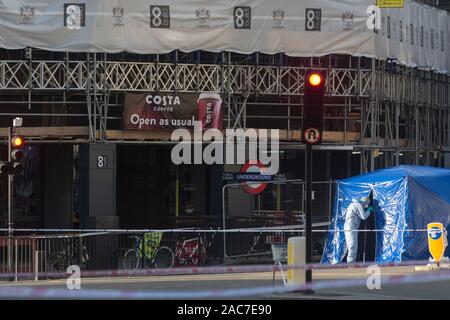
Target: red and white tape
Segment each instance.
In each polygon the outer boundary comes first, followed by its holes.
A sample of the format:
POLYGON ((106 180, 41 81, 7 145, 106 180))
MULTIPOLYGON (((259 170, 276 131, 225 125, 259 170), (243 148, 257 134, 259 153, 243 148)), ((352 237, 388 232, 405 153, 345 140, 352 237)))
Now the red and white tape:
MULTIPOLYGON (((305 232, 305 225, 291 225, 293 226, 277 227, 251 228, 219 229, 204 229, 206 230, 192 228, 184 229, 14 229, 0 228, 0 232, 25 233, 68 233, 67 237, 80 236, 89 233, 89 235, 116 234, 132 234, 155 233, 235 233, 280 233, 305 232)), ((347 231, 360 232, 385 232, 385 229, 313 229, 312 232, 315 233, 343 232, 347 231)), ((403 229, 389 228, 389 230, 395 230, 401 232, 427 232, 427 229, 403 229)), ((35 238, 44 236, 37 236, 33 234, 29 236, 35 238)))
MULTIPOLYGON (((331 280, 317 281, 310 284, 300 285, 276 286, 218 290, 182 291, 163 291, 159 292, 151 291, 102 290, 82 289, 84 290, 73 290, 53 288, 20 287, 14 286, 0 287, 0 298, 6 298, 21 299, 25 298, 42 299, 135 299, 205 299, 236 298, 251 297, 310 290, 322 290, 363 286, 367 284, 367 279, 353 279, 351 280, 331 280)), ((420 273, 405 275, 401 275, 387 276, 382 279, 382 286, 390 285, 441 282, 444 281, 450 281, 450 271, 443 271, 439 273, 430 273, 426 274, 420 273)))
MULTIPOLYGON (((142 276, 159 276, 178 275, 201 274, 219 274, 242 273, 255 273, 279 271, 278 265, 248 265, 246 266, 222 266, 200 267, 184 267, 165 269, 151 269, 129 270, 110 270, 84 271, 80 272, 82 277, 119 277, 142 276)), ((290 270, 313 270, 336 269, 359 268, 365 268, 375 265, 382 268, 389 267, 412 266, 427 265, 429 262, 425 260, 419 260, 417 261, 391 262, 377 263, 373 262, 348 264, 344 263, 338 264, 325 264, 289 265, 283 266, 283 271, 290 270)), ((28 273, 10 273, 0 274, 0 279, 7 279, 17 277, 22 279, 27 278, 34 278, 36 274, 42 277, 49 277, 54 278, 58 277, 62 278, 71 275, 65 272, 45 272, 35 273, 30 272, 28 273)))

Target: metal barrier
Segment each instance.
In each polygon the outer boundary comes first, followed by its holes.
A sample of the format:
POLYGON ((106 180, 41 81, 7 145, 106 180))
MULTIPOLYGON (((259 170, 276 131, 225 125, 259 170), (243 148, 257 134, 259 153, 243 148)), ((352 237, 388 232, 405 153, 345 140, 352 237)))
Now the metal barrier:
POLYGON ((30 235, 23 235, 10 237, 1 237, 0 242, 0 273, 15 273, 14 280, 19 280, 18 275, 25 273, 35 274, 34 279, 38 281, 40 273, 47 272, 65 272, 68 265, 78 265, 82 269, 88 269, 117 268, 118 264, 117 256, 120 250, 119 242, 124 238, 120 235, 111 235, 107 233, 91 233, 87 234, 65 233, 66 234, 30 235), (8 256, 8 243, 11 243, 11 250, 12 254, 8 256))
POLYGON ((298 226, 286 226, 284 227, 278 227, 277 230, 284 229, 283 231, 266 232, 258 231, 251 233, 241 233, 229 232, 224 234, 226 241, 226 253, 225 258, 228 263, 238 260, 246 260, 258 258, 259 259, 266 259, 268 263, 271 261, 272 251, 272 245, 278 245, 287 244, 287 238, 294 236, 298 236, 302 234, 303 230, 298 228, 298 226))
MULTIPOLYGON (((187 229, 147 230, 75 230, 53 229, 13 229, 14 234, 30 233, 26 235, 17 235, 12 237, 0 236, 0 280, 34 280, 65 277, 68 265, 77 265, 85 275, 90 273, 94 276, 145 275, 179 274, 189 272, 198 273, 202 270, 219 269, 225 272, 241 268, 252 267, 262 271, 273 271, 270 266, 273 262, 273 248, 287 245, 289 237, 302 235, 304 229, 302 225, 290 226, 220 230, 214 229, 205 230, 187 229), (223 264, 223 242, 225 238, 230 245, 228 248, 235 258, 259 258, 260 265, 244 266, 218 266, 223 264), (11 255, 8 255, 8 244, 10 244, 11 255)), ((343 230, 317 229, 326 225, 317 224, 313 226, 316 234, 325 234, 331 231, 344 232, 343 230)), ((326 265, 315 264, 310 266, 318 269, 330 267, 326 265)), ((404 229, 410 232, 428 232, 424 229, 404 229)), ((333 268, 349 267, 349 264, 333 265, 333 268)), ((352 267, 369 266, 365 263, 355 263, 352 267)), ((357 232, 375 232, 380 231, 368 229, 357 232)), ((228 259, 227 264, 234 262, 233 259, 228 259)), ((8 229, 0 229, 2 233, 8 229)))
MULTIPOLYGON (((276 244, 286 244, 289 237, 299 235, 301 231, 302 225, 272 229, 250 229, 230 230, 226 233, 215 230, 189 230, 181 229, 157 231, 125 231, 117 230, 93 232, 75 232, 71 230, 67 232, 50 233, 36 230, 31 234, 0 237, 0 274, 14 274, 13 280, 18 281, 27 279, 58 278, 72 265, 78 266, 81 271, 102 270, 157 268, 218 265, 224 263, 222 247, 225 238, 228 243, 228 248, 235 257, 258 257, 260 262, 271 263, 271 245, 276 244), (8 243, 10 243, 12 255, 8 255, 8 243), (43 276, 43 274, 55 274, 55 276, 43 276)), ((21 233, 15 230, 15 234, 21 233)))
MULTIPOLYGON (((305 225, 305 207, 306 193, 305 182, 301 179, 282 179, 273 181, 264 181, 267 186, 266 191, 255 195, 247 194, 241 188, 250 183, 231 183, 224 186, 222 190, 223 207, 221 228, 225 230, 236 228, 261 228, 280 227, 288 229, 293 225, 305 225)), ((231 233, 223 234, 223 256, 225 261, 253 258, 261 255, 266 256, 270 255, 270 245, 287 243, 286 233, 275 233, 271 235, 247 235, 245 241, 242 241, 242 235, 231 233)), ((334 181, 313 181, 313 225, 328 225, 331 220, 332 200, 334 192, 334 181)), ((325 233, 320 234, 314 233, 313 238, 313 255, 320 255, 325 242, 325 233)), ((296 236, 302 235, 297 232, 291 235, 296 236)))

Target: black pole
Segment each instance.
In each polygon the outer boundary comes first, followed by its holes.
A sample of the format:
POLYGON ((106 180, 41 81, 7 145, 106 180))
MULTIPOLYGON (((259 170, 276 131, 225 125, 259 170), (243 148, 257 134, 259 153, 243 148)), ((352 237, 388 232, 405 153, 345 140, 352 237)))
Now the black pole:
MULTIPOLYGON (((306 144, 306 197, 306 263, 308 264, 312 263, 312 210, 312 147, 310 144, 306 144)), ((306 270, 306 284, 310 284, 312 281, 312 270, 306 270)))
MULTIPOLYGON (((363 263, 367 262, 366 261, 366 238, 367 232, 364 232, 364 238, 363 255, 363 263)), ((363 226, 364 224, 364 230, 365 230, 369 229, 367 227, 367 220, 364 220, 363 226)))
MULTIPOLYGON (((13 191, 13 176, 10 171, 8 174, 8 233, 8 272, 12 273, 12 263, 13 257, 12 238, 13 234, 12 230, 13 226, 13 196, 14 198, 13 191)), ((8 161, 10 170, 12 170, 12 161, 11 157, 12 147, 11 142, 14 130, 13 131, 13 127, 8 127, 8 161)))

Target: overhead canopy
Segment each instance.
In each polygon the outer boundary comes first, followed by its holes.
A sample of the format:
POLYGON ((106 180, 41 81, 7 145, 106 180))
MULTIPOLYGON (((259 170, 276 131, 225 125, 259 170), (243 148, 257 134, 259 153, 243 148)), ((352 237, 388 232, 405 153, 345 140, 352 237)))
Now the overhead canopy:
MULTIPOLYGON (((334 206, 334 212, 331 226, 332 230, 343 230, 344 226, 346 211, 353 198, 358 199, 373 193, 376 230, 380 230, 376 235, 375 258, 376 262, 397 262, 410 259, 426 259, 430 257, 428 250, 427 233, 412 231, 416 229, 426 229, 428 224, 434 222, 441 222, 448 229, 450 222, 450 170, 431 167, 409 166, 400 166, 394 168, 386 169, 338 181, 334 206)), ((346 254, 345 237, 343 231, 329 231, 321 263, 340 263, 346 254)))
POLYGON ((379 16, 380 31, 375 33, 367 27, 369 5, 373 5, 374 0, 240 0, 236 1, 220 0, 167 0, 161 1, 133 0, 81 0, 76 1, 56 0, 38 0, 28 1, 0 0, 0 47, 11 49, 32 47, 55 51, 77 51, 155 53, 165 53, 177 49, 188 52, 198 50, 214 51, 230 51, 247 54, 258 52, 271 54, 282 53, 293 56, 320 56, 330 54, 346 54, 384 59, 394 58, 404 65, 430 68, 442 72, 450 71, 449 36, 450 24, 447 12, 406 0, 404 8, 381 9, 379 16))

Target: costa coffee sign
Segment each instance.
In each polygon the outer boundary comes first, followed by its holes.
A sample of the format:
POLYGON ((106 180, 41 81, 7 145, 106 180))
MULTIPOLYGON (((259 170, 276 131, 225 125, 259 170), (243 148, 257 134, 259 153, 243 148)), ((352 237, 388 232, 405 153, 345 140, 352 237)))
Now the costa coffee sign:
POLYGON ((212 92, 205 92, 198 94, 181 94, 177 95, 171 94, 136 94, 126 93, 125 97, 124 114, 124 129, 133 130, 171 130, 179 128, 184 128, 189 129, 194 127, 194 121, 201 121, 203 130, 212 128, 222 130, 222 121, 223 117, 222 110, 222 100, 219 94, 212 92))

